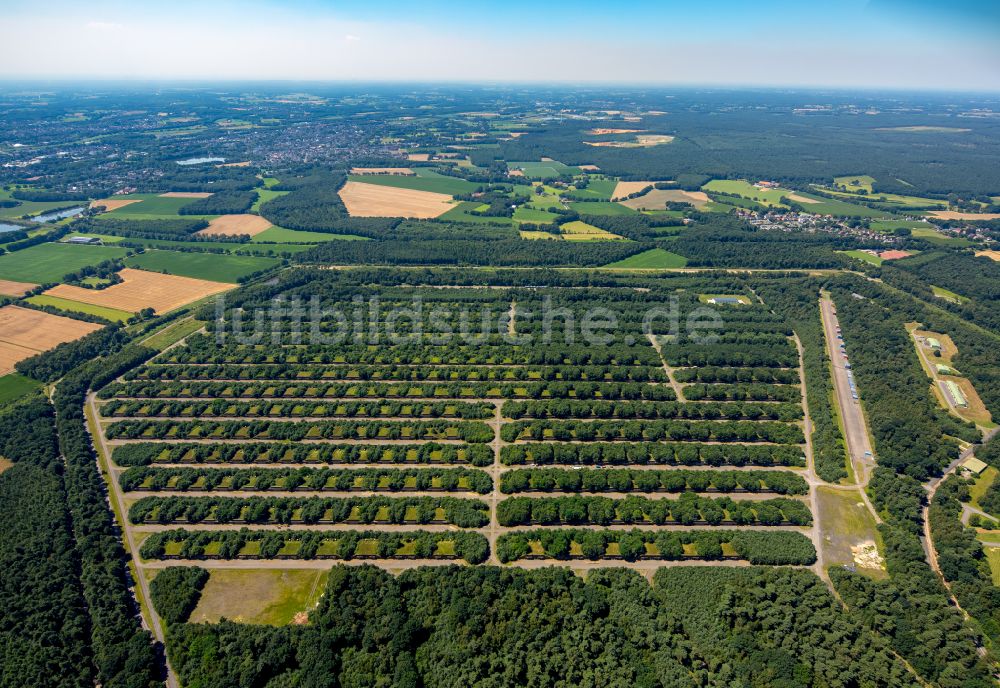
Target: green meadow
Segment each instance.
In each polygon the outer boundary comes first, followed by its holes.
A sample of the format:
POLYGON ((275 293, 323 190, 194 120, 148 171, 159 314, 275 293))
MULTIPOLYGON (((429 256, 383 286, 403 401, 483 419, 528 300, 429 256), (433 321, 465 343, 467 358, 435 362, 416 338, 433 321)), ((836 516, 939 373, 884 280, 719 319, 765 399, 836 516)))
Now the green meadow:
POLYGON ((126 261, 126 266, 135 268, 225 283, 235 283, 240 279, 256 272, 274 267, 280 263, 279 259, 251 256, 167 251, 163 250, 155 250, 133 256, 126 261))
POLYGON ((59 282, 65 276, 87 266, 96 265, 110 259, 121 258, 128 254, 128 249, 104 246, 83 246, 58 243, 45 243, 15 252, 0 256, 0 279, 41 284, 59 282))

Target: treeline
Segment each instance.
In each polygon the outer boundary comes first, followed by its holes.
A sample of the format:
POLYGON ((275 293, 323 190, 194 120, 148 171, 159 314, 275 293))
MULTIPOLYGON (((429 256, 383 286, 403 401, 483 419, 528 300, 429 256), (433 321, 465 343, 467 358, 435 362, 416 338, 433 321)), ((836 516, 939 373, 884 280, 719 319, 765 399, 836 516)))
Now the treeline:
MULTIPOLYGON (((272 489, 318 491, 378 491, 397 492, 406 490, 451 492, 456 491, 468 491, 486 495, 493 489, 493 482, 488 473, 479 470, 435 467, 417 469, 377 468, 344 469, 326 468, 200 468, 192 467, 170 468, 156 468, 145 466, 133 466, 120 474, 119 483, 124 491, 266 491, 272 489)), ((129 448, 140 445, 125 445, 129 448)))
POLYGON ((376 523, 404 524, 409 523, 444 523, 464 528, 482 527, 489 522, 488 505, 480 500, 444 496, 424 497, 286 497, 264 496, 233 497, 213 496, 143 497, 129 507, 128 518, 133 523, 249 523, 257 524, 376 523))
POLYGON ((801 533, 782 531, 771 532, 751 530, 728 531, 719 529, 690 531, 613 530, 601 529, 563 529, 562 528, 518 531, 504 534, 497 539, 497 557, 504 563, 530 558, 565 560, 573 558, 637 560, 641 558, 672 560, 691 559, 742 559, 752 564, 773 565, 810 565, 816 561, 816 551, 810 540, 801 533), (540 551, 532 548, 532 543, 538 543, 540 551), (685 545, 694 547, 687 551, 685 545), (728 556, 725 545, 730 548, 728 556))
POLYGON ((249 402, 219 399, 208 401, 177 401, 114 399, 99 407, 102 417, 237 417, 241 418, 260 417, 276 418, 281 417, 404 417, 478 419, 493 418, 494 410, 492 404, 461 402, 410 402, 391 400, 359 401, 312 401, 308 403, 285 400, 278 402, 249 402))
POLYGON ((150 584, 151 601, 157 613, 168 625, 185 621, 194 610, 201 596, 201 592, 209 577, 209 572, 199 567, 182 567, 175 566, 166 568, 159 572, 150 584))
POLYGON ((500 490, 505 494, 536 491, 546 492, 555 490, 569 493, 634 492, 652 493, 657 492, 746 492, 750 493, 771 492, 784 495, 805 495, 809 490, 804 478, 790 471, 734 470, 710 470, 599 469, 527 468, 502 472, 500 478, 500 490))
POLYGON ((545 419, 588 418, 609 419, 665 419, 669 418, 703 420, 711 419, 795 421, 802 417, 801 404, 789 403, 720 402, 706 403, 689 403, 670 401, 651 401, 645 402, 560 399, 561 400, 505 401, 501 409, 504 417, 517 420, 524 418, 545 419))
POLYGON ((676 499, 664 498, 654 499, 638 496, 619 498, 577 495, 554 497, 512 497, 497 503, 497 518, 499 525, 507 527, 526 525, 644 525, 751 525, 774 526, 786 524, 800 526, 812 525, 812 516, 808 507, 802 501, 786 498, 736 501, 728 497, 704 497, 691 492, 684 492, 676 499))
POLYGON ((178 209, 178 215, 211 215, 240 214, 248 212, 257 198, 257 192, 252 190, 222 190, 207 197, 198 199, 178 209))
POLYGON ((90 628, 79 577, 79 561, 72 535, 66 492, 64 488, 52 407, 42 395, 36 394, 0 412, 0 455, 15 463, 0 473, 0 514, 5 524, 0 532, 0 686, 45 686, 58 679, 60 685, 82 688, 94 684, 95 674, 90 645, 90 628))
POLYGON ((272 464, 285 463, 326 464, 400 464, 404 463, 425 464, 457 464, 468 463, 475 466, 485 466, 493 463, 493 450, 484 444, 441 444, 434 442, 388 445, 338 444, 328 443, 309 445, 280 442, 244 442, 237 444, 217 443, 138 442, 115 446, 112 458, 119 466, 144 466, 160 463, 183 464, 272 464))
POLYGON ((164 219, 124 220, 112 217, 101 217, 99 218, 85 218, 77 221, 74 225, 74 231, 87 233, 112 235, 127 238, 148 239, 164 241, 201 241, 212 242, 225 241, 239 242, 240 238, 214 236, 210 237, 198 236, 195 233, 208 227, 209 223, 201 219, 164 219))
POLYGON ((348 178, 342 172, 316 174, 308 177, 286 179, 271 190, 285 190, 290 192, 260 205, 259 214, 275 225, 289 229, 333 233, 353 234, 375 238, 383 236, 401 222, 398 218, 376 218, 350 217, 339 195, 339 191, 348 178))
POLYGON ((106 438, 111 439, 194 439, 202 437, 212 439, 262 439, 294 441, 326 439, 438 440, 457 439, 472 443, 486 443, 494 440, 493 430, 483 422, 437 420, 420 421, 266 421, 181 421, 123 420, 115 422, 106 428, 106 438))
POLYGON ((510 445, 501 447, 500 462, 505 465, 541 464, 546 465, 592 465, 600 467, 604 464, 613 465, 659 465, 805 466, 805 458, 801 447, 787 445, 751 444, 702 444, 695 442, 658 442, 539 443, 510 445))
POLYGON ((63 376, 76 367, 86 362, 91 361, 103 354, 121 347, 128 338, 125 332, 116 325, 92 333, 78 340, 62 344, 46 352, 18 362, 15 366, 17 372, 44 382, 52 382, 63 376))
POLYGON ((506 442, 555 440, 560 441, 655 441, 666 440, 732 442, 770 442, 780 444, 795 444, 803 442, 802 430, 797 426, 781 422, 763 421, 688 421, 658 420, 648 421, 604 420, 585 421, 573 420, 532 420, 507 423, 501 427, 501 439, 506 442))
POLYGON ((251 530, 244 528, 240 530, 213 531, 205 530, 190 531, 182 529, 155 532, 143 542, 139 555, 144 559, 217 559, 221 560, 244 559, 264 560, 279 559, 422 559, 426 558, 463 559, 471 564, 483 563, 489 555, 489 543, 482 534, 468 531, 429 532, 423 531, 365 531, 343 530, 325 532, 312 530, 251 530))

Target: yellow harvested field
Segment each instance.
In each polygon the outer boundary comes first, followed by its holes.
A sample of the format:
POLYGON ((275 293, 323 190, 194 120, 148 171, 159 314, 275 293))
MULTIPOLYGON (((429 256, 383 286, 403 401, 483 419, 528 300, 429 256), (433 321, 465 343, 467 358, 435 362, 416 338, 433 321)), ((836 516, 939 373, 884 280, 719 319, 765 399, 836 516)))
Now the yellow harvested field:
POLYGON ((129 205, 140 202, 141 199, 102 199, 93 201, 90 204, 90 208, 103 207, 107 213, 129 205))
POLYGON ((425 153, 411 153, 407 155, 407 159, 411 161, 417 161, 424 162, 429 160, 431 154, 425 153))
POLYGON ((800 195, 796 193, 791 193, 786 196, 790 200, 805 204, 817 204, 822 201, 800 195))
POLYGON ((968 221, 987 220, 991 220, 1000 219, 1000 213, 971 213, 952 211, 932 211, 927 214, 933 218, 945 220, 964 220, 968 221))
POLYGON ((604 135, 638 133, 645 130, 631 129, 599 128, 595 128, 585 132, 589 135, 593 135, 597 136, 604 135))
POLYGON ((228 284, 128 268, 124 268, 119 272, 122 282, 101 290, 89 289, 68 285, 58 285, 44 293, 48 295, 89 304, 117 309, 135 313, 150 307, 158 314, 170 311, 203 298, 235 288, 236 284, 228 284))
POLYGON ((650 181, 619 181, 616 186, 612 194, 612 200, 620 199, 624 199, 631 194, 639 192, 648 187, 652 187, 654 183, 650 181))
POLYGON ((0 280, 0 295, 13 296, 21 296, 37 286, 36 284, 11 281, 7 280, 0 280))
POLYGON ((66 342, 73 341, 102 328, 102 325, 95 324, 15 306, 0 307, 0 376, 10 373, 16 363, 66 342))
POLYGON ((355 167, 351 169, 351 174, 360 175, 396 175, 411 176, 416 175, 412 169, 405 167, 355 167))
POLYGON ((598 171, 601 169, 597 165, 589 164, 584 165, 578 165, 579 169, 590 172, 591 171, 598 171))
POLYGON ((623 239, 623 237, 599 228, 588 224, 582 221, 573 221, 561 225, 560 230, 564 241, 588 241, 619 240, 623 239))
POLYGON ((517 169, 513 169, 508 171, 508 176, 515 177, 524 177, 525 175, 523 170, 517 169))
POLYGON ((170 198, 193 198, 195 199, 206 198, 214 194, 207 192, 167 192, 165 193, 159 194, 159 197, 170 198))
MULTIPOLYGON (((982 251, 978 251, 974 254, 978 257, 986 257, 992 260, 1000 262, 1000 251, 992 250, 984 250, 982 251)), ((4 293, 2 290, 2 283, 0 283, 0 293, 4 293)))
POLYGON ((350 181, 340 190, 339 194, 350 215, 357 217, 383 217, 436 218, 454 207, 451 196, 445 194, 350 181))
POLYGON ((247 167, 251 165, 250 161, 243 161, 239 162, 227 163, 217 165, 215 166, 221 168, 232 167, 247 167))
POLYGON ((247 235, 253 237, 273 226, 269 221, 257 215, 245 214, 238 214, 234 215, 222 215, 211 221, 208 227, 197 232, 196 235, 207 236, 234 236, 247 235))
POLYGON ((687 191, 676 189, 655 189, 640 197, 619 202, 623 205, 636 210, 663 210, 668 202, 677 202, 690 204, 697 208, 701 208, 710 200, 705 192, 697 191, 687 191))

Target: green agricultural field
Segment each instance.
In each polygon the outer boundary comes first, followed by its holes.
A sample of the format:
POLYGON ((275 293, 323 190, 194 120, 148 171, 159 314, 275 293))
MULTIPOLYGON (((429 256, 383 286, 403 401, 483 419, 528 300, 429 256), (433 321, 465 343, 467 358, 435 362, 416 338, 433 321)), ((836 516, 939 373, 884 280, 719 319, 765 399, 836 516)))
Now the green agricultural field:
MULTIPOLYGON (((134 245, 149 249, 178 250, 189 249, 197 251, 210 251, 228 253, 245 253, 261 256, 269 256, 300 252, 310 249, 316 243, 303 244, 287 243, 252 243, 224 242, 202 241, 177 241, 129 237, 127 238, 95 234, 81 234, 73 235, 103 238, 108 243, 124 242, 130 245, 134 245)), ((337 235, 328 235, 327 241, 332 240, 337 235)))
POLYGON ((563 224, 560 227, 562 238, 567 241, 594 241, 621 240, 624 238, 612 233, 581 221, 577 220, 563 224))
POLYGON ((655 248, 607 265, 603 268, 628 269, 672 269, 685 267, 687 263, 686 257, 659 248, 655 248))
POLYGON ((834 178, 834 184, 839 187, 849 192, 865 191, 871 193, 873 189, 873 185, 876 180, 872 177, 867 175, 854 175, 852 176, 842 176, 834 178))
POLYGON ((204 327, 205 323, 195 319, 186 319, 170 324, 141 342, 143 346, 162 351, 173 344, 204 327))
POLYGON ((471 214, 469 211, 484 207, 484 204, 473 202, 465 201, 460 203, 437 218, 444 221, 512 226, 514 222, 511 218, 503 217, 490 217, 471 214))
MULTIPOLYGON (((136 199, 140 202, 124 206, 105 214, 109 217, 120 219, 131 219, 175 218, 179 216, 177 211, 199 199, 187 198, 161 197, 155 194, 132 194, 115 197, 122 200, 136 199)), ((194 218, 203 216, 183 216, 189 218, 194 218)))
MULTIPOLYGON (((9 219, 20 218, 25 215, 34 216, 54 209, 74 206, 74 202, 64 201, 45 202, 35 201, 18 201, 20 205, 10 208, 0 208, 0 219, 9 218, 9 219)), ((12 198, 12 191, 0 188, 0 201, 5 200, 18 200, 12 198)), ((84 205, 82 202, 75 205, 84 205)))
MULTIPOLYGON (((256 189, 258 196, 251 207, 251 212, 256 213, 259 211, 261 205, 269 201, 287 194, 289 191, 276 191, 266 188, 262 189, 256 189)), ((278 180, 274 180, 276 184, 278 180)))
POLYGON ((524 173, 525 178, 530 179, 549 179, 567 175, 581 174, 581 170, 575 167, 571 167, 557 161, 528 161, 524 162, 508 162, 508 170, 521 169, 524 173))
POLYGON ((956 303, 960 304, 968 302, 969 299, 945 288, 934 285, 930 285, 934 296, 940 298, 956 303))
POLYGON ((42 386, 42 383, 28 377, 16 373, 13 373, 0 377, 0 405, 8 403, 26 395, 33 390, 42 386))
POLYGON ((933 228, 919 228, 911 230, 911 233, 914 238, 922 239, 936 245, 959 247, 957 248, 971 246, 972 242, 965 238, 946 235, 933 228))
POLYGON ((869 195, 865 195, 823 188, 824 193, 836 196, 840 198, 877 203, 900 210, 917 208, 918 209, 929 208, 946 209, 948 205, 947 201, 920 197, 881 193, 869 195))
POLYGON ((27 301, 38 305, 49 306, 65 311, 83 313, 98 316, 113 322, 125 322, 135 314, 122 310, 85 303, 43 294, 27 298, 27 301))
POLYGON ((0 256, 0 279, 41 284, 57 282, 67 275, 87 266, 96 265, 107 260, 125 257, 128 253, 127 249, 104 246, 83 246, 58 243, 45 243, 15 252, 0 256))
POLYGON ((250 243, 313 244, 336 240, 368 240, 367 237, 345 234, 335 234, 285 229, 280 227, 272 227, 253 237, 250 243))
POLYGON ((569 205, 571 209, 577 212, 581 215, 610 216, 635 215, 638 211, 622 205, 618 203, 602 202, 571 202, 569 205))
POLYGON ((851 250, 849 251, 837 251, 840 253, 860 261, 868 263, 872 265, 879 266, 885 261, 878 256, 859 250, 851 250))
POLYGON ((839 217, 877 217, 882 218, 887 217, 889 213, 864 206, 797 191, 795 195, 801 198, 814 200, 813 204, 798 200, 798 204, 804 212, 821 215, 829 215, 839 217))
POLYGON ((365 183, 454 195, 471 193, 479 189, 479 184, 440 174, 429 168, 415 168, 416 176, 390 175, 349 175, 349 180, 365 183))
POLYGON ((701 188, 705 191, 733 194, 752 200, 769 207, 785 207, 781 201, 782 197, 792 193, 788 190, 782 189, 767 190, 759 189, 748 182, 741 180, 712 180, 701 188))
POLYGON ((259 271, 272 268, 280 264, 280 260, 264 257, 152 250, 145 253, 133 256, 126 261, 126 266, 135 268, 225 283, 236 283, 242 278, 259 271))
POLYGON ((541 224, 549 224, 554 222, 559 216, 547 211, 528 206, 520 206, 514 211, 513 219, 518 222, 541 224))
POLYGON ((610 200, 618 183, 617 179, 610 179, 606 178, 598 179, 590 178, 587 187, 583 189, 577 189, 570 192, 575 196, 590 198, 597 200, 610 200))
POLYGON ((928 230, 935 232, 934 226, 928 222, 908 220, 875 220, 869 223, 870 228, 874 231, 892 232, 898 229, 923 230, 928 230))

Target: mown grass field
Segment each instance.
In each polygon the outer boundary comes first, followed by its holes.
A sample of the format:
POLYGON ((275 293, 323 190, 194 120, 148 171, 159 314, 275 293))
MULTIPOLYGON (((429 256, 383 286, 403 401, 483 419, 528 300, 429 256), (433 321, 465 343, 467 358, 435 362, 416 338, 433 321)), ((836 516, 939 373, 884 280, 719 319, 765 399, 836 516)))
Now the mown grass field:
POLYGON ((20 375, 16 373, 12 373, 4 376, 0 376, 0 405, 8 403, 17 399, 42 386, 42 383, 28 377, 20 375))
POLYGON ((494 224, 512 226, 515 221, 507 217, 491 217, 472 214, 470 211, 479 209, 483 204, 467 201, 463 201, 451 209, 440 215, 437 219, 447 221, 481 224, 494 224))
POLYGON ((637 214, 637 211, 617 203, 603 202, 585 202, 572 202, 569 204, 571 209, 582 215, 607 216, 613 216, 632 215, 637 214))
POLYGON ((454 195, 473 193, 480 185, 460 179, 440 174, 428 168, 415 168, 415 176, 389 175, 349 175, 348 179, 356 182, 454 195))
MULTIPOLYGON (((276 191, 266 188, 257 190, 258 197, 251 206, 251 212, 257 213, 259 210, 261 205, 269 201, 287 194, 289 191, 276 191)), ((273 181, 278 184, 278 179, 273 181)))
POLYGON ((135 268, 225 283, 235 283, 250 274, 277 266, 281 262, 277 259, 262 257, 155 250, 133 256, 126 261, 126 266, 135 268))
POLYGON ((881 258, 861 250, 852 250, 848 251, 840 251, 838 252, 860 261, 871 264, 872 265, 879 266, 885 261, 881 258))
MULTIPOLYGON (((844 491, 822 486, 817 489, 818 507, 822 529, 821 533, 824 563, 828 567, 855 564, 854 555, 851 548, 867 543, 879 544, 879 537, 874 519, 864 504, 859 492, 844 491)), ((876 578, 887 577, 884 569, 863 568, 859 566, 857 571, 876 578)))
POLYGON ((104 246, 83 246, 58 243, 46 243, 0 256, 0 279, 40 284, 58 282, 66 275, 77 271, 84 267, 98 264, 106 260, 124 257, 128 253, 127 249, 104 246))
POLYGON ((686 257, 659 248, 655 248, 629 257, 625 259, 603 266, 607 268, 636 269, 669 269, 685 267, 687 263, 686 257))
POLYGON ((550 179, 565 175, 579 174, 581 170, 575 167, 571 167, 557 161, 526 161, 522 162, 508 162, 508 170, 520 169, 524 172, 524 176, 529 179, 550 179))
POLYGON ((134 314, 127 311, 96 305, 84 303, 54 296, 43 294, 29 297, 27 301, 38 305, 49 306, 65 311, 83 313, 98 316, 114 322, 125 322, 134 314))
POLYGON ((365 237, 347 234, 335 234, 285 229, 280 227, 272 227, 252 237, 251 244, 262 243, 316 244, 336 240, 369 240, 365 237))
MULTIPOLYGON (((136 199, 140 202, 127 205, 108 213, 107 216, 118 219, 124 219, 133 218, 137 219, 168 218, 177 217, 180 209, 199 199, 192 198, 161 197, 155 194, 134 194, 130 195, 123 195, 115 198, 122 200, 136 199)), ((202 216, 183 216, 189 218, 200 217, 202 216)))
POLYGON ((712 180, 701 188, 705 191, 733 194, 752 200, 769 207, 784 207, 781 198, 791 192, 783 189, 771 190, 759 189, 746 181, 740 180, 712 180))
POLYGON ((239 622, 280 626, 295 622, 302 623, 306 614, 317 604, 325 588, 329 571, 310 569, 289 570, 213 570, 203 590, 201 599, 191 616, 190 621, 196 623, 217 623, 222 617, 239 622))
POLYGON ((871 193, 873 189, 873 185, 876 180, 872 177, 868 175, 854 175, 852 176, 840 176, 834 178, 834 184, 848 192, 853 192, 864 191, 871 193))

